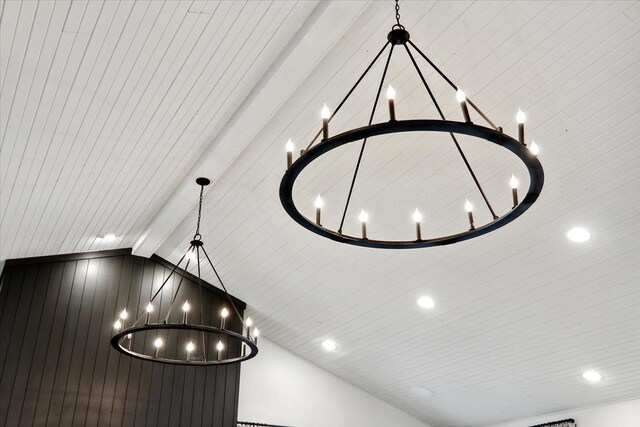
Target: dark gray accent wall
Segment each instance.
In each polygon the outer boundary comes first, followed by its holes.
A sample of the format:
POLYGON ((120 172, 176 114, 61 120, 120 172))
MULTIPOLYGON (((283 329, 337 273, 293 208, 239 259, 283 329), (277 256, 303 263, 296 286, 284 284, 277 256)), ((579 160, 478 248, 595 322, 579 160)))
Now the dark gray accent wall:
MULTIPOLYGON (((157 258, 147 259, 131 255, 129 250, 113 251, 7 261, 3 273, 0 290, 0 426, 202 426, 231 427, 236 425, 240 368, 236 365, 213 367, 191 367, 167 365, 143 361, 122 355, 110 346, 113 323, 122 307, 142 310, 170 271, 168 262, 157 258)), ((223 301, 219 290, 207 289, 204 299, 214 312, 223 301)), ((185 292, 193 292, 196 286, 191 275, 185 274, 185 292)), ((237 321, 229 328, 238 331, 241 325, 237 321)), ((243 302, 235 300, 241 311, 246 307, 243 302)))

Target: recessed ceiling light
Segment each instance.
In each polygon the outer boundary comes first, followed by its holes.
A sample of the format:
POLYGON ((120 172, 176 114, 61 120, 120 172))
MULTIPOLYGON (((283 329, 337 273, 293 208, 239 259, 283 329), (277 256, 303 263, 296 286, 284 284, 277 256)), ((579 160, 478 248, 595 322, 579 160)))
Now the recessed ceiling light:
POLYGON ((323 348, 327 351, 335 351, 337 347, 336 343, 334 341, 330 339, 325 339, 321 344, 323 348))
POLYGON ((116 240, 116 235, 112 233, 107 233, 109 234, 102 235, 98 237, 102 242, 106 242, 107 243, 112 242, 116 240))
POLYGON ((425 387, 421 386, 414 386, 412 387, 411 388, 411 392, 416 396, 420 398, 430 398, 434 397, 434 392, 429 389, 425 387))
POLYGON ((583 373, 582 376, 584 379, 590 382, 598 382, 602 380, 602 375, 597 372, 592 370, 588 370, 583 373))
POLYGON ((579 227, 575 227, 570 230, 566 233, 568 239, 572 241, 582 243, 580 242, 585 242, 589 240, 591 236, 589 231, 583 228, 579 227))
POLYGON ((427 309, 431 309, 435 307, 435 303, 433 299, 428 296, 421 296, 417 301, 418 305, 422 307, 427 309))

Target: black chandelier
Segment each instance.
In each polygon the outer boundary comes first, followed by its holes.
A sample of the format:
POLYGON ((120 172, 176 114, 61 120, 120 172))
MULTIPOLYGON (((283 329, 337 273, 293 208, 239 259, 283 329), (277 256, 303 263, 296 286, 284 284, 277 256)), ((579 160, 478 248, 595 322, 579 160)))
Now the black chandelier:
POLYGON ((480 236, 504 226, 523 214, 537 199, 544 184, 544 171, 537 157, 539 149, 533 140, 528 147, 525 142, 524 131, 525 114, 519 109, 516 118, 518 129, 518 140, 504 133, 502 128, 495 125, 410 39, 410 35, 400 23, 399 4, 396 0, 396 22, 387 36, 387 41, 353 86, 331 114, 325 103, 322 112, 322 127, 304 150, 300 150, 300 157, 293 162, 294 146, 290 139, 286 144, 287 160, 287 169, 281 181, 279 193, 281 202, 287 213, 302 226, 315 233, 338 242, 367 247, 395 249, 426 247, 450 244, 480 236), (469 221, 469 229, 456 234, 437 237, 431 237, 422 232, 422 214, 416 209, 413 216, 415 227, 415 240, 378 240, 370 238, 367 234, 368 213, 362 209, 359 216, 362 228, 360 236, 348 235, 342 231, 368 138, 388 134, 397 134, 407 132, 443 132, 449 134, 470 175, 493 218, 491 222, 481 225, 475 225, 472 204, 468 199, 464 205, 469 221), (323 201, 319 194, 315 203, 315 219, 307 218, 296 206, 293 199, 293 188, 299 174, 315 160, 329 151, 362 140, 361 145, 339 227, 335 230, 326 227, 321 220, 323 201), (512 152, 523 162, 529 173, 529 187, 525 196, 520 200, 518 194, 519 181, 512 174, 511 181, 513 207, 502 215, 498 215, 493 208, 462 149, 455 135, 468 135, 496 144, 512 152), (387 91, 389 118, 388 122, 372 123, 394 49, 398 46, 406 52, 439 115, 439 119, 423 119, 401 120, 396 119, 395 90, 390 85, 387 91), (367 125, 332 136, 329 131, 330 122, 385 51, 390 48, 367 125), (447 120, 416 60, 414 52, 424 59, 455 91, 464 121, 447 120), (482 126, 472 122, 468 105, 490 126, 482 126), (321 134, 323 138, 316 144, 321 134))
POLYGON ((208 178, 199 178, 195 181, 200 187, 200 194, 196 232, 187 250, 153 295, 144 310, 137 314, 133 323, 128 326, 127 321, 129 315, 126 307, 122 310, 114 324, 115 331, 110 344, 121 353, 144 360, 168 364, 185 365, 218 365, 242 362, 257 356, 259 330, 253 324, 251 318, 244 319, 238 310, 204 247, 200 232, 200 225, 204 187, 211 183, 208 178), (170 303, 165 312, 161 313, 154 303, 178 268, 185 259, 187 259, 184 270, 188 270, 191 260, 196 262, 199 293, 199 316, 192 316, 194 307, 188 300, 176 301, 183 282, 184 277, 182 273, 174 293, 170 293, 170 303), (201 274, 201 262, 207 261, 222 287, 230 308, 241 324, 241 333, 230 330, 231 321, 229 308, 223 305, 217 313, 210 313, 211 322, 205 322, 205 312, 201 274), (219 326, 213 326, 213 319, 217 319, 219 326))

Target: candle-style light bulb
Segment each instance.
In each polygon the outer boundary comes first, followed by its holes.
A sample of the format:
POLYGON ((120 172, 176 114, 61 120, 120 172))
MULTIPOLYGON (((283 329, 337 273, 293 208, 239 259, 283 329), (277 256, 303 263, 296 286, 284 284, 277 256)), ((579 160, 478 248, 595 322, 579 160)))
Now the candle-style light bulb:
POLYGON ((186 302, 182 305, 183 315, 183 323, 185 323, 186 324, 188 320, 188 314, 190 310, 191 307, 188 301, 184 301, 186 302))
POLYGON ((123 309, 119 316, 121 320, 126 320, 128 316, 127 310, 125 309, 123 309))
POLYGON ((472 203, 467 199, 465 201, 465 205, 464 205, 466 212, 470 213, 471 211, 472 213, 474 208, 472 203))
POLYGON ((225 307, 223 307, 220 313, 221 319, 221 329, 223 329, 225 328, 226 318, 228 317, 229 313, 228 309, 225 307))
POLYGON ((329 120, 331 116, 331 113, 325 102, 321 111, 322 123, 323 135, 323 139, 328 139, 329 137, 329 130, 328 126, 329 120))
POLYGON ((395 106, 395 102, 396 92, 394 88, 390 85, 389 84, 386 94, 388 101, 389 114, 391 122, 396 120, 395 106))
POLYGON ((369 216, 367 212, 362 209, 359 215, 359 220, 361 221, 362 237, 363 239, 367 239, 367 222, 369 218, 369 216))
POLYGON ((413 214, 413 219, 416 224, 416 234, 417 240, 422 240, 421 231, 421 227, 422 215, 417 208, 416 208, 413 214))
POLYGON ((259 332, 258 328, 254 328, 253 332, 252 336, 253 334, 254 339, 254 343, 257 343, 258 338, 260 334, 260 330, 259 332))
POLYGON ((518 109, 518 111, 516 115, 516 120, 518 124, 518 131, 519 141, 521 144, 525 144, 524 128, 524 124, 526 117, 524 113, 523 113, 521 109, 518 109))
POLYGON ((221 351, 224 349, 224 343, 223 345, 222 341, 218 341, 218 343, 216 345, 216 350, 220 352, 221 351))
POLYGON ((319 227, 321 224, 321 210, 323 206, 324 202, 320 195, 319 194, 315 200, 314 204, 316 208, 316 223, 319 227))
POLYGON ((467 100, 465 93, 462 90, 458 89, 456 93, 456 98, 457 100, 460 104, 464 119, 467 123, 471 122, 466 100, 467 100))
POLYGON ((470 225, 470 229, 474 229, 475 228, 474 224, 473 211, 473 206, 471 202, 467 199, 465 201, 465 209, 468 214, 468 217, 470 225))
POLYGON ((115 327, 113 328, 119 331, 121 329, 122 325, 121 321, 119 320, 120 319, 116 320, 113 326, 115 327))
POLYGON ((245 324, 247 327, 251 327, 253 324, 253 319, 252 321, 251 317, 247 317, 246 321, 245 319, 245 324))
POLYGON ((529 147, 529 149, 533 155, 537 156, 539 153, 540 149, 538 145, 532 140, 531 144, 529 147))
POLYGON ((388 100, 395 100, 396 94, 396 92, 394 88, 390 85, 389 85, 387 89, 386 94, 388 100))
POLYGON ((148 325, 150 318, 150 314, 153 312, 154 308, 152 303, 150 301, 145 308, 146 314, 146 318, 145 323, 147 323, 148 325))
POLYGON ((519 181, 518 180, 515 176, 513 173, 510 179, 510 185, 512 189, 517 189, 519 185, 519 181))
POLYGON ((510 185, 512 189, 513 208, 515 208, 518 204, 518 196, 517 189, 519 185, 519 182, 513 173, 510 180, 510 185))
POLYGON ((156 359, 158 356, 159 349, 163 346, 163 340, 159 337, 158 337, 154 340, 155 354, 156 359))
POLYGON ((192 341, 189 341, 186 346, 187 357, 187 361, 190 361, 191 353, 195 350, 195 346, 192 341))
POLYGON ((291 139, 288 139, 287 144, 286 142, 285 148, 287 156, 287 167, 288 169, 291 165, 293 160, 293 152, 295 147, 291 139))

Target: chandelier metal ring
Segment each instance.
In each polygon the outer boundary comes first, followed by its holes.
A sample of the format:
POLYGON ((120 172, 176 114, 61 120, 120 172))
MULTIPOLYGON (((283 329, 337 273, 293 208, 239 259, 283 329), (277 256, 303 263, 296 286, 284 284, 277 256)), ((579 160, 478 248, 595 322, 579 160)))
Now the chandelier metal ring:
POLYGON ((418 248, 447 245, 477 237, 502 227, 516 219, 532 206, 540 194, 544 183, 544 171, 538 158, 523 144, 506 134, 496 130, 471 123, 444 120, 420 119, 412 120, 390 121, 357 128, 325 139, 308 150, 287 169, 281 181, 279 192, 281 202, 285 210, 298 224, 319 235, 343 243, 366 247, 389 249, 401 249, 418 248), (300 173, 312 162, 328 152, 342 146, 376 136, 393 133, 418 132, 441 132, 473 136, 496 144, 514 153, 525 165, 529 173, 530 183, 526 196, 513 209, 489 223, 461 233, 434 238, 417 240, 392 241, 369 239, 348 235, 334 231, 317 224, 302 214, 296 206, 293 197, 293 188, 300 173))
POLYGON ((186 365, 191 366, 196 365, 203 366, 231 364, 245 361, 254 358, 258 352, 258 347, 252 340, 241 334, 228 330, 206 325, 191 324, 161 323, 154 323, 131 327, 113 335, 111 339, 111 345, 117 350, 123 354, 143 360, 176 365, 186 365), (200 360, 184 360, 172 358, 165 358, 136 351, 127 347, 126 342, 130 342, 135 339, 135 334, 146 333, 154 331, 164 331, 173 330, 196 331, 226 337, 226 348, 232 348, 230 342, 234 341, 240 346, 246 346, 248 351, 243 348, 239 356, 217 360, 218 359, 200 360))

